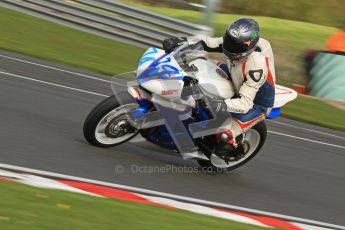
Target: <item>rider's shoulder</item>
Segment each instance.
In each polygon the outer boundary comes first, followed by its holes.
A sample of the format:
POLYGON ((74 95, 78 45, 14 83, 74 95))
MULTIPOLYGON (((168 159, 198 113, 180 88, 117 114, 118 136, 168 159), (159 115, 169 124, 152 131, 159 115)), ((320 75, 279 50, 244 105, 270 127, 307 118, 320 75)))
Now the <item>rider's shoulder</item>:
POLYGON ((271 45, 269 41, 263 38, 259 38, 259 40, 257 45, 260 49, 261 48, 271 47, 271 45))
POLYGON ((247 63, 248 67, 251 68, 255 69, 256 68, 261 68, 266 65, 266 59, 264 55, 262 53, 258 52, 253 52, 252 54, 248 56, 247 63))

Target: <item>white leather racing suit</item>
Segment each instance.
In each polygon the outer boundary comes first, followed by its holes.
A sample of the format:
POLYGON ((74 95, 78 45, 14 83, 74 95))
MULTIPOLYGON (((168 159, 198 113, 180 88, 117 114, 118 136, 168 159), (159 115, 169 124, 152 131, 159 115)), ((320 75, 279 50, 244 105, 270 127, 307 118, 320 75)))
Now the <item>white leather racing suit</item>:
MULTIPOLYGON (((223 64, 219 66, 230 75, 232 83, 234 87, 236 96, 225 100, 227 106, 227 110, 231 113, 234 122, 230 122, 226 127, 227 132, 230 130, 234 138, 244 132, 257 123, 265 118, 267 114, 273 106, 275 93, 274 92, 275 77, 274 60, 272 49, 270 44, 267 40, 260 38, 258 42, 258 48, 246 58, 243 60, 231 62, 227 59, 227 65, 223 64)), ((187 38, 188 43, 192 44, 196 42, 202 41, 205 50, 209 52, 222 52, 223 37, 215 38, 201 35, 187 38)))

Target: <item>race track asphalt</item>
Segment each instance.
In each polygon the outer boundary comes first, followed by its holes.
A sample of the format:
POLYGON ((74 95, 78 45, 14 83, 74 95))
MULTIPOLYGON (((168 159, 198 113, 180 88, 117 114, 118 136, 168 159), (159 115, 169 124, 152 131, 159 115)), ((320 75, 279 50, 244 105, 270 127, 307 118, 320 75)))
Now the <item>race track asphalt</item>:
MULTIPOLYGON (((198 166, 193 160, 183 160, 177 156, 153 152, 128 144, 108 149, 104 149, 91 146, 84 140, 82 132, 83 122, 89 111, 105 97, 91 93, 110 95, 111 91, 108 77, 12 53, 0 51, 0 138, 1 142, 0 163, 15 165, 137 187, 224 203, 234 205, 341 225, 345 225, 345 133, 281 118, 267 122, 270 132, 264 147, 257 157, 244 166, 228 174, 215 175, 203 173, 171 171, 167 172, 141 173, 135 171, 140 167, 171 167, 198 166), (73 89, 31 80, 29 78, 83 90, 79 91, 73 89), (37 63, 54 68, 49 68, 22 61, 37 63), (86 76, 92 76, 103 80, 92 79, 86 76)), ((121 84, 125 84, 125 80, 117 80, 121 84)))

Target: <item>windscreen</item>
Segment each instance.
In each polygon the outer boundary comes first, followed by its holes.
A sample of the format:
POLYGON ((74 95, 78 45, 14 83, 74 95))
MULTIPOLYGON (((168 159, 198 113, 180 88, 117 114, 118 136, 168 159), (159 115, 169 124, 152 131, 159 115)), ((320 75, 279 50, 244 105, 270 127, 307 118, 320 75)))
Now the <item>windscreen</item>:
POLYGON ((187 43, 181 46, 174 50, 171 54, 177 62, 182 69, 186 72, 188 72, 193 71, 188 64, 192 61, 196 59, 201 58, 205 59, 206 57, 206 53, 204 50, 201 42, 199 42, 194 44, 190 45, 187 43))

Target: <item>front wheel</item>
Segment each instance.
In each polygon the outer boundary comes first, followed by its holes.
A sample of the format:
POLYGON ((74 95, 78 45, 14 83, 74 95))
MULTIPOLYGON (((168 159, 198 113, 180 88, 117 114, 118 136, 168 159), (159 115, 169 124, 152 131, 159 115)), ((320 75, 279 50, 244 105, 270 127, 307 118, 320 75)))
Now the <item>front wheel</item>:
POLYGON ((128 112, 133 109, 138 107, 138 105, 134 99, 126 92, 123 93, 118 96, 122 99, 120 100, 126 105, 120 105, 120 104, 115 96, 111 96, 107 98, 97 105, 89 114, 86 119, 84 123, 83 131, 85 139, 92 145, 106 148, 118 145, 123 143, 129 140, 135 136, 138 132, 138 130, 132 127, 129 122, 128 112))
POLYGON ((213 171, 230 171, 235 169, 245 164, 253 158, 260 151, 264 144, 266 139, 267 133, 267 128, 265 122, 261 121, 250 129, 245 133, 244 140, 241 148, 243 148, 243 157, 235 161, 231 161, 227 163, 222 159, 218 157, 213 154, 210 156, 210 160, 198 160, 199 165, 204 168, 210 169, 213 171))

